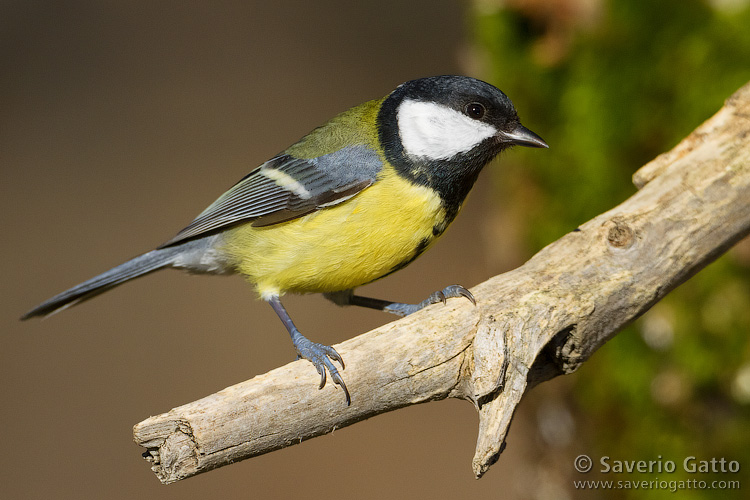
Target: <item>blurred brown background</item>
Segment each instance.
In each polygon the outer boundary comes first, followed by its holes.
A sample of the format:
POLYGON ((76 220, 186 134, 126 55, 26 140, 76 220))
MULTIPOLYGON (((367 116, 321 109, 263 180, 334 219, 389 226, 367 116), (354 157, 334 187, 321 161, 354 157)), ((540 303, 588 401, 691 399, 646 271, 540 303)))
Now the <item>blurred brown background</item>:
MULTIPOLYGON (((468 63, 463 3, 452 0, 345 2, 317 1, 151 2, 4 2, 0 8, 2 75, 0 124, 3 288, 1 353, 3 445, 0 486, 4 498, 289 498, 371 498, 540 497, 539 489, 556 483, 550 477, 543 486, 531 464, 554 455, 538 440, 529 403, 517 414, 502 461, 480 481, 474 481, 470 468, 478 420, 467 402, 443 401, 386 414, 317 439, 168 486, 160 486, 132 442, 131 429, 135 423, 293 360, 293 351, 286 332, 273 313, 240 278, 193 277, 177 272, 156 273, 46 320, 20 323, 17 318, 37 302, 167 240, 245 173, 337 113, 366 100, 382 96, 403 80, 435 74, 475 72, 468 63)), ((472 286, 523 261, 513 244, 513 227, 504 227, 501 200, 491 199, 492 179, 485 173, 461 216, 439 244, 409 268, 366 289, 369 295, 413 302, 448 284, 472 286)), ((307 336, 322 343, 337 343, 391 320, 386 314, 357 309, 340 310, 316 296, 290 298, 287 307, 307 336)), ((524 123, 544 136, 544 117, 525 116, 524 123)), ((555 390, 555 381, 535 390, 537 399, 555 390)), ((504 156, 502 168, 513 168, 513 152, 504 156)), ((566 450, 565 463, 578 454, 566 450)))

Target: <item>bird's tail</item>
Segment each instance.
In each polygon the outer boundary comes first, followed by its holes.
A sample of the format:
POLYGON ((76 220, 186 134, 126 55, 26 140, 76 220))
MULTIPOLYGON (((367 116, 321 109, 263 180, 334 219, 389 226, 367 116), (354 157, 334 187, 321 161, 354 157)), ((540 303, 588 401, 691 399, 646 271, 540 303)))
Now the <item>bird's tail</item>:
POLYGON ((175 265, 181 267, 178 261, 199 248, 192 248, 201 240, 184 243, 180 245, 157 249, 146 253, 132 259, 57 295, 40 304, 23 315, 20 319, 25 320, 33 317, 50 315, 94 297, 125 282, 163 268, 175 265))

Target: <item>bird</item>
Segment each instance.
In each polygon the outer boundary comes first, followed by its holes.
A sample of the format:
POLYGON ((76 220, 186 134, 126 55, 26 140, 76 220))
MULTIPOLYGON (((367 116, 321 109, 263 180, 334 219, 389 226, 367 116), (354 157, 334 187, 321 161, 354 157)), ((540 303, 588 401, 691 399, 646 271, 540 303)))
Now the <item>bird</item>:
POLYGON ((169 267, 200 274, 240 274, 253 285, 260 299, 269 303, 288 331, 298 358, 310 360, 320 376, 319 389, 326 385, 326 371, 343 392, 348 406, 352 396, 334 362, 345 368, 344 360, 334 348, 311 341, 299 331, 280 300, 284 294, 320 293, 336 304, 361 306, 404 316, 453 297, 476 302, 469 289, 453 284, 433 293, 420 303, 408 304, 356 295, 354 289, 404 268, 435 243, 457 215, 482 169, 501 152, 513 146, 548 148, 546 141, 522 125, 510 99, 493 85, 468 76, 442 75, 406 81, 380 99, 372 100, 341 113, 247 174, 173 237, 155 249, 134 258, 50 298, 24 314, 21 318, 45 317, 86 300, 133 279, 169 267))

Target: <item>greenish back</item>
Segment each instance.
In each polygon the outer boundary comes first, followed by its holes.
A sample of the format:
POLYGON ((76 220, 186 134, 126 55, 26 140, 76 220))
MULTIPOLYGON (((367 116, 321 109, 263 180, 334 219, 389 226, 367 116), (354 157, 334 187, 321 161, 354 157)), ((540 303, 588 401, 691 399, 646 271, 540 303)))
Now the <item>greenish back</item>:
POLYGON ((346 146, 361 144, 369 146, 380 153, 377 128, 377 115, 385 98, 369 101, 346 111, 333 118, 325 124, 315 129, 302 139, 288 148, 284 153, 303 159, 308 159, 335 152, 346 146))

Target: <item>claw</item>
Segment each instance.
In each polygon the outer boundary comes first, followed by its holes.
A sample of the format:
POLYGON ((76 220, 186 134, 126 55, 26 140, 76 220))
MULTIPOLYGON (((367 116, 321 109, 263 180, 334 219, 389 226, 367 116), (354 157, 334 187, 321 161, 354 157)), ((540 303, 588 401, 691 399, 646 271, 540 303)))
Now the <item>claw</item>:
POLYGON ((342 388, 345 393, 345 398, 347 406, 351 406, 351 398, 348 390, 346 386, 343 381, 344 380, 340 380, 340 384, 339 382, 337 382, 342 388))
POLYGON ((319 386, 319 391, 321 388, 322 390, 325 385, 327 380, 326 376, 326 372, 325 368, 318 365, 316 368, 319 373, 321 377, 321 380, 319 386))
POLYGON ((453 298, 464 297, 471 301, 473 305, 476 305, 476 301, 470 291, 459 285, 449 285, 442 290, 434 293, 430 296, 430 303, 434 304, 440 302, 447 305, 447 298, 453 298))
POLYGON ((341 376, 337 372, 331 375, 333 379, 335 384, 340 386, 344 390, 345 396, 347 406, 351 406, 351 400, 349 392, 341 376))
POLYGON ((473 305, 476 305, 476 301, 474 297, 469 290, 459 285, 452 285, 447 287, 442 291, 448 296, 454 298, 460 297, 464 297, 471 301, 473 305))
POLYGON ((332 347, 328 346, 329 351, 327 355, 336 361, 341 365, 343 371, 344 368, 345 370, 345 364, 343 359, 336 350, 332 347))
MULTIPOLYGON (((331 362, 329 359, 325 358, 324 363, 331 375, 331 377, 335 384, 342 388, 345 394, 347 406, 351 405, 351 400, 349 392, 343 380, 335 366, 331 362)), ((342 369, 344 370, 343 361, 336 351, 332 348, 328 346, 321 346, 326 348, 327 354, 331 358, 340 361, 342 365, 342 369)), ((323 385, 319 388, 322 389, 323 385)))

